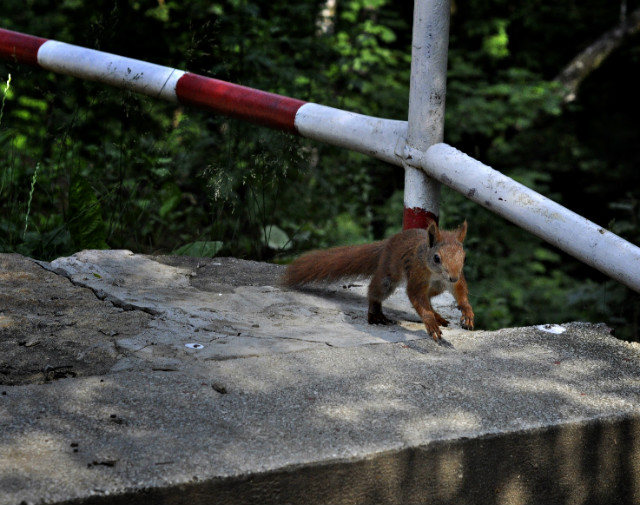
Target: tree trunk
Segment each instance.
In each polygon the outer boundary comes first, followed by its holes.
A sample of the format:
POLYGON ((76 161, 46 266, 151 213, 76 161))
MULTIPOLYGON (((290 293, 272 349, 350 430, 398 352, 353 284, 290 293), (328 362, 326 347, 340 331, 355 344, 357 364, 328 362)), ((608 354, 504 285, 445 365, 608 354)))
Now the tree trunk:
POLYGON ((555 80, 564 86, 564 102, 570 102, 576 99, 578 89, 584 79, 600 66, 603 61, 616 49, 629 39, 640 31, 640 7, 629 15, 624 17, 618 25, 606 32, 579 54, 556 76, 555 80))

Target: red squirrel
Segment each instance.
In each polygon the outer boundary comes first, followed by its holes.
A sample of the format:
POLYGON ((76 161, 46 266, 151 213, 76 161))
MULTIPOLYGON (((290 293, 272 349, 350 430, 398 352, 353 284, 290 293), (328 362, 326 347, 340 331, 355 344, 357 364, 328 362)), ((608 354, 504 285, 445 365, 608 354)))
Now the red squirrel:
POLYGON ((453 294, 462 314, 460 320, 463 328, 472 330, 474 326, 474 314, 468 299, 468 288, 463 272, 465 255, 463 244, 467 231, 467 224, 465 220, 460 227, 451 231, 441 230, 434 222, 426 229, 413 229, 405 230, 384 240, 368 244, 337 247, 328 250, 314 251, 303 255, 288 266, 283 278, 283 284, 294 287, 312 283, 330 282, 345 278, 371 277, 368 292, 369 307, 367 320, 371 324, 389 324, 393 323, 382 313, 382 302, 393 293, 400 282, 406 280, 408 298, 424 323, 427 331, 437 342, 442 336, 441 326, 448 326, 449 322, 432 308, 430 299, 446 290, 453 294))

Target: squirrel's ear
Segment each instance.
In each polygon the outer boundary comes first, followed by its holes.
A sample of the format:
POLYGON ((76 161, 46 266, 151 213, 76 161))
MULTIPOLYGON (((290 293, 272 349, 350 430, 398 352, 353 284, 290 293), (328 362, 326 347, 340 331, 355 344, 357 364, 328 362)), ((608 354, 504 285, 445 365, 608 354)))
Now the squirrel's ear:
POLYGON ((438 226, 435 222, 431 222, 427 230, 428 235, 429 247, 433 247, 433 246, 440 238, 440 233, 438 227, 438 226))
POLYGON ((459 242, 463 242, 466 236, 467 230, 467 223, 466 218, 463 223, 460 225, 456 231, 456 237, 459 242))

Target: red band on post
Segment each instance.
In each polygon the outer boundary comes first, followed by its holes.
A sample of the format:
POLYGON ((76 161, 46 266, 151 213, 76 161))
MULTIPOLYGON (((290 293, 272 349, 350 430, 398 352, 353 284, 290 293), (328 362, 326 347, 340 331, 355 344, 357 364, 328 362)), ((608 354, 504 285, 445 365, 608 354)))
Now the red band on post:
POLYGON ((403 218, 403 230, 418 228, 426 229, 432 222, 438 223, 438 216, 419 207, 412 208, 405 208, 403 218))
POLYGON ((185 73, 178 81, 176 87, 176 94, 180 103, 200 107, 221 114, 226 115, 291 133, 297 133, 294 123, 297 110, 307 102, 271 93, 189 73, 185 73))
POLYGON ((37 56, 38 50, 47 40, 47 39, 24 34, 0 28, 0 58, 10 61, 14 61, 18 63, 25 63, 33 65, 38 65, 37 56))

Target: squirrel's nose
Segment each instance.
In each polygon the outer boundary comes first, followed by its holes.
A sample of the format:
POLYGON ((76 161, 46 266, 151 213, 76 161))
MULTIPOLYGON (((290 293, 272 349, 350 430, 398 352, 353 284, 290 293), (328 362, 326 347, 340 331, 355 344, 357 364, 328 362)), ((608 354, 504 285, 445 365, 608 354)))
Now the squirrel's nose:
POLYGON ((452 283, 456 283, 458 281, 458 277, 456 276, 451 276, 450 274, 449 279, 449 281, 452 283))

